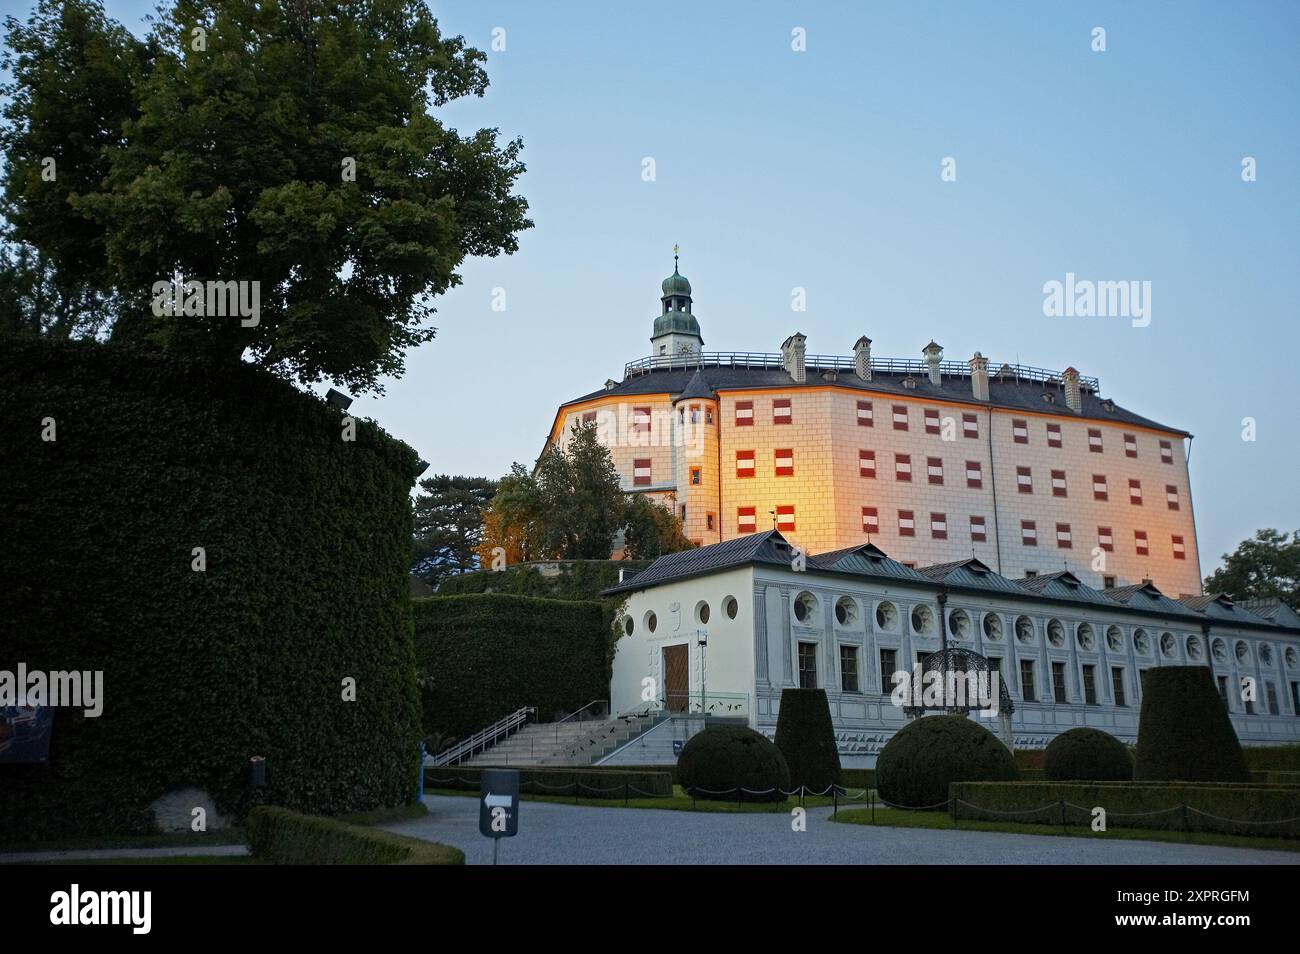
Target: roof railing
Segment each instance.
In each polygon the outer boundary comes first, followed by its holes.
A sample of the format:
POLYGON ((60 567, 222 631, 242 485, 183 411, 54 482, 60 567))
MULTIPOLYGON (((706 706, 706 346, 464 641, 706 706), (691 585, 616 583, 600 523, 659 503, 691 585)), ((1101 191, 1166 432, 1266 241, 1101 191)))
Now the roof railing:
MULTIPOLYGON (((658 370, 685 370, 708 367, 721 367, 755 369, 780 369, 784 367, 782 354, 776 353, 735 352, 685 352, 672 355, 652 355, 626 363, 624 373, 624 379, 658 370)), ((989 361, 990 380, 1015 383, 1030 382, 1063 388, 1062 372, 1054 370, 1015 363, 1000 363, 989 361)), ((884 358, 871 358, 871 367, 874 374, 928 376, 930 366, 924 359, 884 358)), ((856 367, 855 357, 835 355, 805 355, 805 369, 812 371, 854 371, 856 367)), ((969 378, 971 373, 968 364, 962 361, 941 361, 939 369, 942 376, 969 378)), ((1100 395, 1099 378, 1080 375, 1081 390, 1100 395)))

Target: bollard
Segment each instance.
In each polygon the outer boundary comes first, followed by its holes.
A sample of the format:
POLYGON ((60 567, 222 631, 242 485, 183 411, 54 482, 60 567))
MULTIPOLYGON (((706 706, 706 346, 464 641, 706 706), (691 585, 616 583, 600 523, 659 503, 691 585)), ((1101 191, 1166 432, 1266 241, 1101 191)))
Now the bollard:
POLYGON ((876 821, 875 814, 875 798, 874 800, 875 792, 873 788, 869 794, 869 799, 871 811, 871 816, 872 824, 874 825, 876 821))
POLYGON ((833 805, 833 817, 837 817, 838 809, 838 785, 832 785, 833 805))

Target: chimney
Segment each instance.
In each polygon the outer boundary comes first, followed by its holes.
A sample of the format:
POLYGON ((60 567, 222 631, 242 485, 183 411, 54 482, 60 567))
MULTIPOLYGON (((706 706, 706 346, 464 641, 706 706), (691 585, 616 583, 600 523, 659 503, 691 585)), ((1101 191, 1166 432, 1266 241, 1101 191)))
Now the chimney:
POLYGON ((872 380, 871 357, 871 340, 865 336, 861 336, 853 346, 855 362, 855 373, 861 380, 868 381, 872 380))
POLYGON ((987 358, 977 351, 969 361, 973 397, 977 400, 984 401, 989 401, 989 382, 988 369, 989 363, 987 358))
POLYGON ((797 384, 802 384, 806 382, 805 359, 805 344, 806 338, 801 332, 796 332, 784 341, 781 349, 783 366, 797 384))
POLYGON ((1076 413, 1081 413, 1082 407, 1081 401, 1080 374, 1074 367, 1068 367, 1062 374, 1064 385, 1067 406, 1076 413))
POLYGON ((940 368, 943 354, 942 347, 932 340, 922 351, 926 362, 929 367, 929 379, 931 384, 937 386, 941 385, 941 373, 940 368))

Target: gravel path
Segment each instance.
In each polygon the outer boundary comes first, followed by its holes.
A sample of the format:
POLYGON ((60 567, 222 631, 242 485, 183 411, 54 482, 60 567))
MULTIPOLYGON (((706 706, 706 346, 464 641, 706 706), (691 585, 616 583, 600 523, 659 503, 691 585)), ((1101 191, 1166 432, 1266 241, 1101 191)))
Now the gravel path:
MULTIPOLYGON (((1083 838, 1000 833, 871 827, 830 822, 830 808, 808 809, 807 831, 792 832, 790 814, 730 814, 576 806, 526 801, 521 803, 519 835, 501 840, 500 864, 983 864, 1300 864, 1300 853, 1141 841, 1093 841, 1083 838)), ((426 796, 429 816, 385 826, 388 830, 452 845, 464 851, 469 864, 491 864, 491 841, 478 833, 478 800, 470 797, 426 796)))

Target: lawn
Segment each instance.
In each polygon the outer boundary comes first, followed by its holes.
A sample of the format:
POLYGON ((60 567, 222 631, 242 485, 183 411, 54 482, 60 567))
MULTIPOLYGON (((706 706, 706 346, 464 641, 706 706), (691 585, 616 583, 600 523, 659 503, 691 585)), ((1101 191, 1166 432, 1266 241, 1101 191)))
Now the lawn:
MULTIPOLYGON (((608 807, 710 812, 719 813, 768 813, 787 812, 799 802, 794 797, 782 802, 745 802, 692 799, 679 785, 674 785, 672 796, 646 797, 634 797, 627 799, 574 798, 573 796, 521 794, 521 800, 596 807, 608 807)), ((478 797, 479 792, 461 789, 427 788, 426 794, 453 796, 478 797)), ((834 803, 830 796, 807 796, 803 803, 806 808, 829 807, 834 803)), ((853 801, 840 796, 839 805, 860 804, 866 799, 866 792, 853 801)), ((856 795, 859 790, 850 790, 856 795)))
POLYGON ((946 830, 978 831, 1102 839, 1169 842, 1297 852, 1300 848, 1300 840, 1244 836, 1197 832, 1183 832, 1136 828, 1113 828, 1105 832, 1093 832, 1090 827, 969 820, 954 820, 944 811, 911 811, 878 807, 873 812, 869 809, 855 808, 840 811, 832 820, 840 823, 889 827, 904 827, 946 830))

